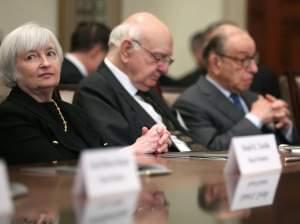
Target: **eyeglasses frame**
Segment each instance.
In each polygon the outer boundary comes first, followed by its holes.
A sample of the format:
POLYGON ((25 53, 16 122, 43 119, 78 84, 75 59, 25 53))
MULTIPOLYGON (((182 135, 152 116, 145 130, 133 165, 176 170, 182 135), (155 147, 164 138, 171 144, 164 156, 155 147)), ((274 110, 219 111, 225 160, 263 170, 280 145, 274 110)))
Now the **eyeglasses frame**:
POLYGON ((174 59, 167 55, 164 55, 160 53, 154 53, 148 49, 143 46, 138 40, 133 39, 132 42, 136 44, 137 45, 151 56, 157 63, 162 63, 160 62, 166 63, 170 66, 174 61, 174 59))
POLYGON ((218 52, 217 55, 219 55, 221 57, 227 58, 239 63, 239 65, 243 67, 244 68, 249 68, 250 65, 253 60, 256 64, 256 66, 259 62, 259 53, 257 52, 252 56, 248 56, 244 58, 241 58, 225 54, 221 53, 218 52))

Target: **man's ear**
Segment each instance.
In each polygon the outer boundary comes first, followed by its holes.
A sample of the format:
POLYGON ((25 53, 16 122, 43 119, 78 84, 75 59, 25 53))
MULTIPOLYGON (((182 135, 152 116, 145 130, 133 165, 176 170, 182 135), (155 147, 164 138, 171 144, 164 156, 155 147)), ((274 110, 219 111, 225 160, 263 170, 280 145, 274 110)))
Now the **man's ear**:
POLYGON ((211 53, 209 56, 209 59, 208 59, 210 66, 212 70, 215 74, 218 74, 221 68, 222 64, 221 58, 215 53, 211 53))
POLYGON ((101 44, 97 44, 95 45, 89 50, 89 54, 91 58, 98 57, 96 56, 100 54, 98 53, 101 53, 102 49, 100 45, 101 44))
POLYGON ((131 54, 134 46, 133 45, 131 41, 127 40, 123 40, 121 43, 120 48, 120 55, 121 59, 123 62, 127 62, 130 57, 131 54))

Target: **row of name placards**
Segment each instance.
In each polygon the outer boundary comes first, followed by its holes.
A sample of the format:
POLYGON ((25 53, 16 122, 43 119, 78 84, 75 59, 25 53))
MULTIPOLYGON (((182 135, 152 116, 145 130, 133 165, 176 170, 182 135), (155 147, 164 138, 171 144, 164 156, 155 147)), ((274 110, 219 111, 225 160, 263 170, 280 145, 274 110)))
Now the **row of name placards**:
MULTIPOLYGON (((141 186, 134 156, 130 150, 118 150, 112 149, 110 150, 93 150, 84 151, 81 156, 75 180, 73 192, 75 194, 80 194, 85 192, 88 198, 94 198, 119 193, 140 191, 141 186)), ((267 172, 265 171, 282 170, 281 162, 274 135, 269 134, 267 135, 262 135, 239 137, 233 138, 231 144, 228 156, 228 160, 224 170, 225 173, 239 173, 242 175, 246 175, 267 172)))
MULTIPOLYGON (((109 150, 90 150, 84 151, 81 155, 77 169, 73 191, 76 196, 85 193, 88 198, 97 198, 109 195, 140 191, 141 185, 137 169, 137 165, 133 153, 129 150, 120 150, 113 149, 109 150)), ((238 172, 242 175, 246 175, 259 173, 274 170, 281 170, 282 168, 280 159, 274 135, 259 135, 257 136, 235 137, 232 140, 228 156, 228 160, 224 170, 225 173, 236 173, 238 172)), ((0 214, 11 214, 14 210, 9 185, 5 163, 0 160, 0 214)))

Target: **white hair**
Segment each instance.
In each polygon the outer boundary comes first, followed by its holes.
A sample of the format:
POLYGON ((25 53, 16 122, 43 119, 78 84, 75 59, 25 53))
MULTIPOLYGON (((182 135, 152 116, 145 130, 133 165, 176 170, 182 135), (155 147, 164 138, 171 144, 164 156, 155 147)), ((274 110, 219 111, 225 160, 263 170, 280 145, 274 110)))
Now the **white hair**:
POLYGON ((124 39, 128 38, 131 39, 139 40, 140 38, 140 32, 136 26, 132 24, 127 23, 123 23, 115 27, 110 34, 109 43, 108 43, 110 47, 115 46, 119 47, 124 39))
POLYGON ((17 74, 16 67, 16 57, 21 53, 42 48, 46 46, 51 42, 53 44, 58 56, 60 63, 62 63, 63 59, 63 52, 61 47, 55 35, 50 30, 35 23, 30 22, 23 25, 15 29, 8 34, 3 40, 0 47, 0 77, 8 87, 12 87, 16 85, 16 78, 17 74))

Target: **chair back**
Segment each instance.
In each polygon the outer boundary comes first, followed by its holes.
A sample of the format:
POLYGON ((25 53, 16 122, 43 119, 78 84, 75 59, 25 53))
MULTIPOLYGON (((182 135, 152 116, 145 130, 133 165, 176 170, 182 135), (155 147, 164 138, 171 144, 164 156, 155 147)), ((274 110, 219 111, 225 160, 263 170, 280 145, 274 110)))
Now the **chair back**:
POLYGON ((161 87, 161 89, 162 95, 165 101, 170 108, 173 105, 177 99, 181 94, 184 90, 184 88, 174 87, 161 87))
POLYGON ((283 99, 287 101, 290 107, 291 112, 292 114, 292 118, 297 129, 298 130, 300 130, 300 72, 288 71, 281 76, 279 80, 283 99))
POLYGON ((64 101, 72 104, 75 93, 78 88, 78 85, 76 84, 60 84, 57 88, 57 92, 60 98, 60 99, 64 101))

